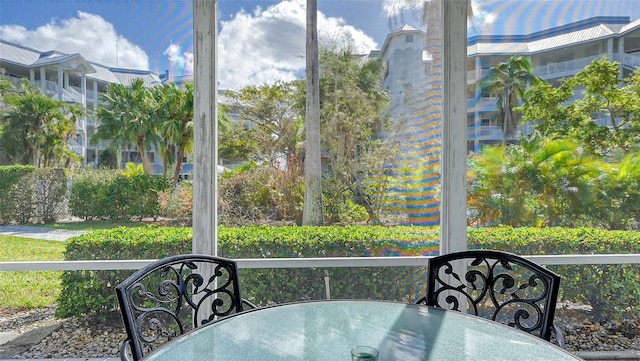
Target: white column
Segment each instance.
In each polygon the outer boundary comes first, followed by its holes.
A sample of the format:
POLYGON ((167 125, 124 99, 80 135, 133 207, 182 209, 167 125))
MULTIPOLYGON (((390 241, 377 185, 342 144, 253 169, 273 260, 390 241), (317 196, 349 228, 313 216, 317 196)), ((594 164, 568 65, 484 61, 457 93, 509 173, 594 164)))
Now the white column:
MULTIPOLYGON (((95 120, 95 109, 97 109, 98 105, 98 100, 99 96, 98 91, 98 82, 94 78, 93 83, 93 90, 94 98, 92 99, 94 103, 93 110, 92 122, 94 123, 94 130, 95 128, 96 130, 99 125, 95 120)), ((96 167, 99 163, 99 144, 96 144, 95 149, 95 163, 96 167)), ((121 151, 118 148, 117 152, 121 151)))
POLYGON ((42 90, 42 91, 46 93, 46 76, 45 69, 46 68, 42 67, 40 69, 40 86, 42 90))
POLYGON ((217 0, 193 0, 194 52, 194 140, 193 225, 193 235, 192 252, 197 253, 217 255, 217 82, 217 0))
POLYGON ((84 72, 81 76, 81 86, 82 104, 85 109, 86 109, 87 102, 86 101, 87 86, 86 85, 86 75, 84 72))
POLYGON ((35 82, 35 71, 32 67, 30 70, 30 81, 33 85, 35 82))
POLYGON ((624 57, 625 53, 624 48, 624 38, 620 38, 618 41, 618 56, 620 77, 623 77, 623 73, 624 57))
POLYGON ((467 48, 467 14, 468 0, 449 0, 443 2, 443 45, 443 64, 444 69, 443 88, 442 171, 441 226, 440 254, 444 254, 467 249, 466 186, 467 155, 466 146, 466 70, 467 48))
MULTIPOLYGON (((480 148, 480 137, 482 133, 481 122, 480 109, 476 104, 474 112, 474 130, 476 137, 474 141, 474 151, 479 154, 480 148)), ((475 79, 476 84, 478 84, 482 76, 482 66, 481 59, 478 55, 475 60, 475 79)), ((474 93, 476 101, 480 99, 481 92, 481 88, 477 85, 474 93)))
POLYGON ((82 72, 81 79, 81 93, 83 109, 84 112, 82 116, 83 140, 83 164, 87 165, 87 149, 88 145, 87 132, 87 114, 86 109, 87 111, 86 92, 86 74, 82 72))
POLYGON ((63 71, 62 66, 60 63, 58 66, 57 89, 58 100, 62 101, 63 99, 62 94, 63 96, 63 71))

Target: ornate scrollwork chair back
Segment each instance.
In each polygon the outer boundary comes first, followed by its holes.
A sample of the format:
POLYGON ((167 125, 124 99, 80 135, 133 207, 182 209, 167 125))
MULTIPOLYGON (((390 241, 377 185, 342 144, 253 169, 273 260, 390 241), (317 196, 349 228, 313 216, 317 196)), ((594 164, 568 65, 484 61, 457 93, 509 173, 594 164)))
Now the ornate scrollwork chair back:
POLYGON ((236 264, 233 260, 206 255, 187 254, 168 257, 152 263, 136 272, 115 288, 127 336, 120 350, 121 359, 138 361, 155 348, 188 331, 220 318, 255 306, 241 297, 236 264))
POLYGON ((429 260, 427 295, 417 302, 437 307, 470 313, 515 327, 549 341, 554 330, 553 323, 560 280, 560 276, 536 263, 522 257, 507 252, 486 250, 471 250, 438 256, 429 260))

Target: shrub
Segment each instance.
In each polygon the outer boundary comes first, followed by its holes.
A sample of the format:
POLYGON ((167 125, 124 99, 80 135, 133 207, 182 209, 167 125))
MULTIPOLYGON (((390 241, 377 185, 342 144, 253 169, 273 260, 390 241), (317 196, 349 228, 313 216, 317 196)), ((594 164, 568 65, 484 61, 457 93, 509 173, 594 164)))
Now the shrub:
POLYGON ((63 169, 38 169, 37 171, 29 175, 27 180, 23 183, 31 183, 35 184, 34 195, 35 215, 37 222, 52 223, 66 215, 68 203, 68 192, 67 175, 63 169))
POLYGON ((157 216, 160 211, 158 194, 170 187, 169 180, 161 176, 148 175, 143 173, 121 174, 111 170, 84 170, 73 176, 70 205, 72 214, 85 219, 99 218, 124 219, 151 217, 157 216))
POLYGON ((191 181, 184 180, 179 182, 173 190, 165 190, 159 193, 158 196, 160 215, 187 223, 191 223, 192 218, 193 200, 193 185, 191 181))
POLYGON ((0 223, 16 222, 23 224, 31 222, 36 223, 44 222, 49 223, 59 219, 67 213, 67 195, 68 187, 65 171, 61 169, 37 169, 32 166, 5 166, 0 168, 0 223))
POLYGON ((220 179, 219 186, 219 200, 218 204, 219 222, 224 225, 235 226, 254 224, 259 220, 276 220, 276 204, 271 193, 273 189, 269 189, 270 179, 268 168, 256 168, 227 177, 220 179))
POLYGON ((106 185, 113 181, 118 174, 112 170, 102 169, 82 169, 72 175, 71 188, 69 204, 70 210, 72 215, 85 219, 103 218, 107 215, 109 206, 106 196, 106 185))
MULTIPOLYGON (((434 255, 438 250, 439 230, 432 227, 389 227, 375 226, 321 227, 278 227, 255 226, 251 227, 218 227, 218 248, 220 256, 238 259, 249 258, 283 258, 434 255)), ((326 268, 331 284, 332 298, 377 298, 410 302, 423 295, 426 285, 426 267, 380 267, 324 268, 240 269, 240 276, 243 296, 259 305, 325 298, 324 279, 326 268)), ((637 232, 585 229, 496 227, 492 228, 470 228, 468 234, 469 248, 502 250, 524 255, 614 253, 623 253, 639 248, 640 236, 637 232)), ((636 315, 640 308, 636 301, 640 296, 640 265, 562 265, 548 267, 561 275, 560 299, 588 304, 605 319, 636 315)), ((117 259, 155 259, 171 255, 191 252, 192 235, 190 228, 171 228, 143 227, 132 229, 123 228, 96 232, 69 240, 65 256, 66 260, 117 259)), ((72 315, 94 315, 104 320, 119 319, 114 287, 134 271, 68 271, 63 274, 61 295, 58 301, 57 315, 61 317, 72 315)))
MULTIPOLYGON (((106 230, 101 230, 73 238, 68 241, 65 256, 65 260, 88 260, 101 259, 106 260, 151 259, 161 258, 175 254, 188 253, 191 246, 191 230, 184 228, 164 228, 147 226, 138 228, 127 228, 123 227, 106 230)), ((119 320, 119 313, 115 312, 117 308, 117 300, 115 294, 115 287, 135 271, 109 271, 93 270, 91 271, 63 271, 61 284, 63 289, 59 297, 56 312, 56 317, 83 316, 93 316, 104 322, 119 320)))

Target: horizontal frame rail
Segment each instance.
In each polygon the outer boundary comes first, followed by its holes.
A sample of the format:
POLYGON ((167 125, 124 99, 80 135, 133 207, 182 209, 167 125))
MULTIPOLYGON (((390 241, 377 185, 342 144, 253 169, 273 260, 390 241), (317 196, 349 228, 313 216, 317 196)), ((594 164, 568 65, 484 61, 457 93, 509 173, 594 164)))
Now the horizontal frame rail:
MULTIPOLYGON (((287 268, 308 268, 329 267, 333 268, 346 267, 378 267, 389 266, 393 267, 406 266, 427 266, 430 256, 399 256, 395 257, 360 257, 316 258, 270 258, 236 259, 239 268, 243 269, 258 268, 268 269, 287 268)), ((156 260, 148 259, 146 260, 94 260, 72 261, 42 261, 20 262, 0 262, 0 271, 62 271, 99 270, 135 270, 141 268, 156 260)), ((591 264, 640 264, 640 254, 595 254, 581 255, 530 255, 524 257, 543 265, 568 265, 591 264)))

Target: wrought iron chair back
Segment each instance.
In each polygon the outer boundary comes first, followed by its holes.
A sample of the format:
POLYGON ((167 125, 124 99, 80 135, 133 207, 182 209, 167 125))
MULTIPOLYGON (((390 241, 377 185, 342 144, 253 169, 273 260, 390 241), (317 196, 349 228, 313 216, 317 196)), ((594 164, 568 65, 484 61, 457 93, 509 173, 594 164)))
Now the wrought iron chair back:
POLYGON ((138 361, 155 348, 190 330, 234 313, 242 311, 244 307, 256 307, 241 297, 236 263, 232 260, 208 255, 187 254, 168 257, 157 261, 137 271, 116 287, 116 292, 128 339, 123 342, 120 352, 121 359, 138 361))
POLYGON ((515 327, 549 341, 554 330, 553 322, 560 281, 560 276, 536 263, 511 253, 488 250, 470 250, 433 257, 429 262, 427 295, 416 302, 438 307, 470 313, 515 327))

